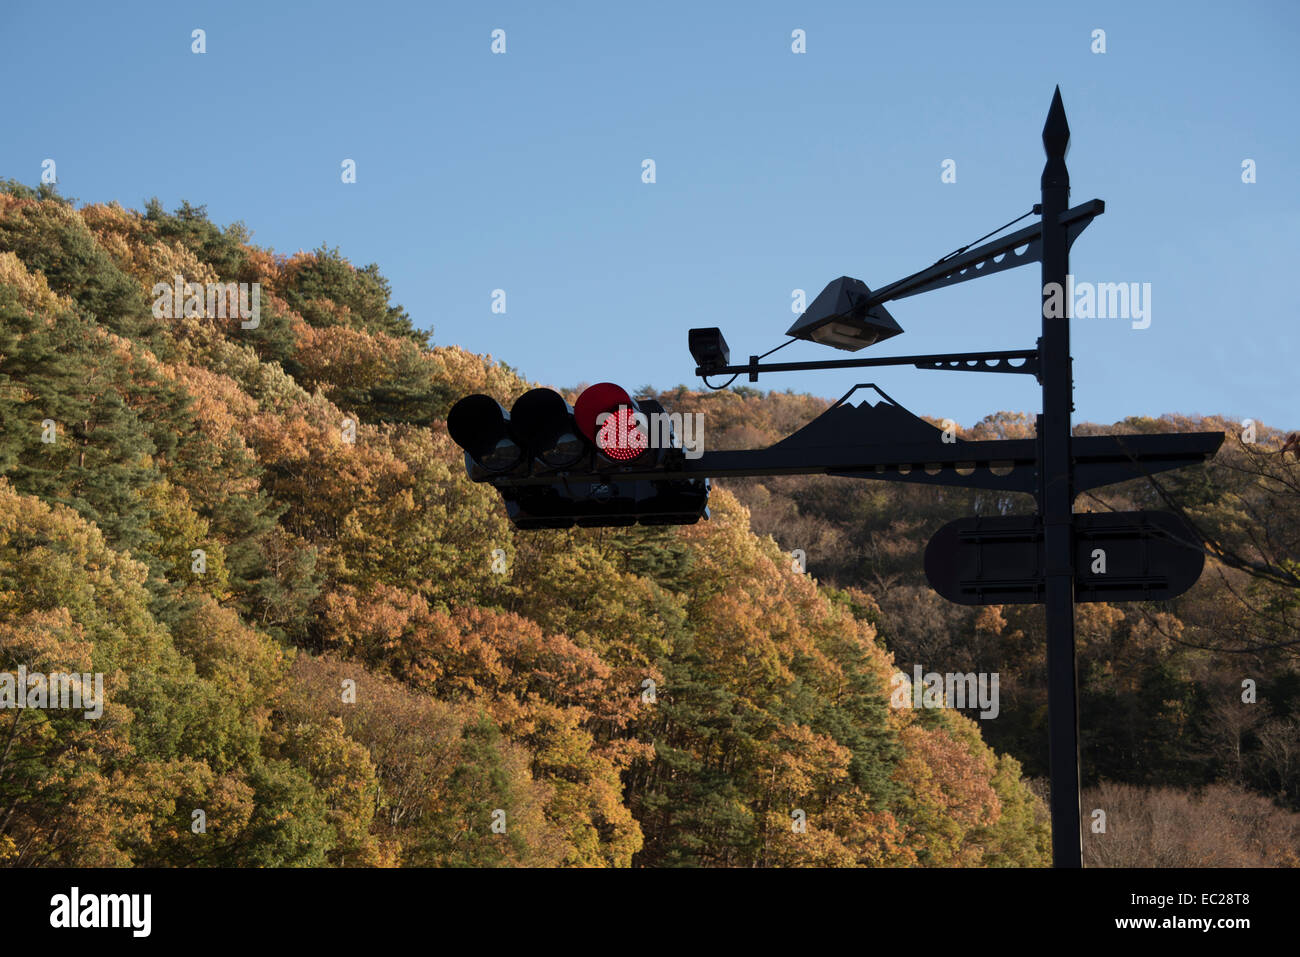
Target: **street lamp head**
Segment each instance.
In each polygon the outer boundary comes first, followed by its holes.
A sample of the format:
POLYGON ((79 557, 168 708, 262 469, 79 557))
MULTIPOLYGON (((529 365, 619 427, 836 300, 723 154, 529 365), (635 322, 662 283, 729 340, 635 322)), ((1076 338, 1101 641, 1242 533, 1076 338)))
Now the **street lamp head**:
POLYGON ((868 306, 872 290, 862 281, 848 277, 840 277, 829 284, 813 301, 786 334, 793 337, 824 344, 848 351, 856 351, 901 333, 902 329, 881 304, 868 306))

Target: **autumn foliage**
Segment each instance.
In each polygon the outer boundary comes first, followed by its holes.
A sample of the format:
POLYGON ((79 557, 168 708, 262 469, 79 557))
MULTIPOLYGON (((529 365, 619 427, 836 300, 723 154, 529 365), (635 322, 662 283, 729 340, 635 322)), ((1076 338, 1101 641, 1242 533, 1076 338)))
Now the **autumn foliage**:
MULTIPOLYGON (((754 533, 750 511, 725 487, 714 492, 711 521, 687 528, 515 533, 492 490, 469 482, 442 420, 456 396, 481 390, 507 401, 529 385, 507 365, 431 344, 395 305, 377 268, 356 269, 332 249, 286 257, 251 245, 241 225, 219 230, 198 208, 85 206, 10 184, 0 205, 0 670, 103 672, 107 705, 98 722, 61 710, 0 710, 0 862, 19 865, 888 866, 1044 865, 1048 846, 1043 809, 1009 755, 995 753, 962 714, 890 708, 891 656, 880 637, 881 605, 865 590, 827 588, 795 570, 774 539, 754 533), (254 331, 227 317, 154 318, 149 290, 179 273, 192 282, 260 282, 263 319, 254 331)), ((792 398, 776 429, 811 413, 810 403, 792 398)))

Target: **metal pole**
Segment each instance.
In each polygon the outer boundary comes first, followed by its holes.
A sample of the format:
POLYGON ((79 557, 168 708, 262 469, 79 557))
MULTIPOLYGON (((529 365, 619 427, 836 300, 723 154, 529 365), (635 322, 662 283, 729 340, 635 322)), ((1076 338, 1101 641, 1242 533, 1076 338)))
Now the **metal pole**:
POLYGON ((1042 174, 1042 245, 1043 316, 1040 352, 1043 412, 1039 422, 1040 445, 1040 512, 1044 525, 1049 728, 1051 793, 1050 800, 1054 867, 1081 867, 1080 787, 1074 623, 1073 478, 1071 451, 1072 376, 1068 317, 1071 308, 1066 290, 1069 246, 1066 228, 1059 218, 1068 207, 1069 179, 1065 161, 1070 134, 1058 86, 1042 134, 1047 159, 1042 174), (1048 318, 1049 284, 1057 283, 1056 304, 1065 304, 1062 315, 1048 318))

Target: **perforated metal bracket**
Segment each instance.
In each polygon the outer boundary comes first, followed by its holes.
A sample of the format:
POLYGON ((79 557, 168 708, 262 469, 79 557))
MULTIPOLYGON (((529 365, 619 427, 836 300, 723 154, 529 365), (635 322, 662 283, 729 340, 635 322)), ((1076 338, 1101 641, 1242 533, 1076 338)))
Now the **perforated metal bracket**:
POLYGON ((991 358, 961 358, 932 361, 915 362, 915 368, 949 371, 990 372, 1003 373, 1017 373, 1037 376, 1041 370, 1037 351, 1030 351, 1020 358, 1011 357, 991 358))

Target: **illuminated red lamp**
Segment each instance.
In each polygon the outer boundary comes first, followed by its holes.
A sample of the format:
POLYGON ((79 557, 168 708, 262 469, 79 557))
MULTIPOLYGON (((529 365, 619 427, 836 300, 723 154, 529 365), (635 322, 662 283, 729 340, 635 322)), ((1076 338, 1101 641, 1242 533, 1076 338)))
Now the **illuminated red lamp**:
POLYGON ((588 387, 579 397, 574 407, 574 419, 579 429, 608 460, 619 464, 634 464, 650 452, 647 418, 625 389, 613 383, 604 382, 588 387))

